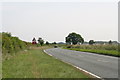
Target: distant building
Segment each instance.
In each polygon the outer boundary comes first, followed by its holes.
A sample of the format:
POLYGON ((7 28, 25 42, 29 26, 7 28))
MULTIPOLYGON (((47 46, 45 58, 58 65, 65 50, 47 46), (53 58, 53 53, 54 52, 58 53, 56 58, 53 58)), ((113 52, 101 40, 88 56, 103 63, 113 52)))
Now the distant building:
POLYGON ((36 41, 35 37, 34 39, 33 37, 32 44, 37 44, 36 41))

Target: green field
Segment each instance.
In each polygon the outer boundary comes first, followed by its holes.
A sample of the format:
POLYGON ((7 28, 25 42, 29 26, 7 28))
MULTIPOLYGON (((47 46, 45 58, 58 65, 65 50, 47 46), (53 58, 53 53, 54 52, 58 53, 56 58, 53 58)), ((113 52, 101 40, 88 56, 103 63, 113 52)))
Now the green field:
POLYGON ((107 55, 112 56, 120 57, 119 48, 118 50, 118 45, 69 45, 70 48, 67 47, 69 46, 64 46, 64 49, 75 50, 77 51, 90 52, 94 53, 107 55))
POLYGON ((54 58, 49 56, 43 52, 44 46, 43 48, 35 47, 31 49, 26 51, 20 52, 20 54, 16 54, 16 55, 7 60, 4 60, 2 66, 3 66, 2 70, 2 74, 3 78, 90 78, 90 76, 89 75, 84 73, 85 72, 80 71, 77 69, 73 67, 72 66, 62 62, 54 58))

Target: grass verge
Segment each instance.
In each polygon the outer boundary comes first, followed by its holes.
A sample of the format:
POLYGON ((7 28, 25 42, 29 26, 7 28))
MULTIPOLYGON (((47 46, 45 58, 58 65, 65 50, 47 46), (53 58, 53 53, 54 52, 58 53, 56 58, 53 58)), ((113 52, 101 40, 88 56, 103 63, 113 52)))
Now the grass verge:
POLYGON ((11 58, 8 60, 4 60, 2 64, 3 64, 2 71, 3 69, 2 73, 3 78, 89 78, 91 77, 86 74, 73 67, 70 65, 64 63, 54 58, 49 56, 43 52, 44 46, 43 48, 39 48, 35 47, 31 49, 15 56, 11 58))
POLYGON ((85 52, 89 52, 99 54, 107 55, 111 56, 120 57, 120 55, 118 51, 116 50, 105 50, 93 49, 85 49, 73 48, 63 48, 66 49, 73 50, 85 52))

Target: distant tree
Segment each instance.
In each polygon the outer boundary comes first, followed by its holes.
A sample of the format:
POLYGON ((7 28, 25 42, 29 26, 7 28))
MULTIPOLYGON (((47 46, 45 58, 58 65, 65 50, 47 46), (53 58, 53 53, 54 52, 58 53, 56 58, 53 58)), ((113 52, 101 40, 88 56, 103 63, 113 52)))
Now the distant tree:
POLYGON ((8 37, 11 37, 11 33, 7 32, 2 32, 2 35, 4 35, 8 37))
POLYGON ((78 43, 82 43, 81 44, 85 41, 84 40, 81 36, 80 34, 77 34, 73 32, 74 33, 70 33, 66 38, 65 37, 66 43, 70 44, 74 44, 74 45, 78 43))
POLYGON ((44 44, 44 40, 42 38, 38 38, 38 43, 42 46, 44 44))
POLYGON ((32 44, 37 44, 36 41, 35 37, 34 39, 33 37, 32 44))
POLYGON ((90 40, 89 43, 91 45, 92 45, 96 42, 94 40, 90 40))
POLYGON ((109 44, 112 44, 112 41, 110 39, 109 44))
POLYGON ((50 42, 46 41, 46 45, 49 45, 49 43, 50 42))
POLYGON ((54 44, 58 44, 55 42, 51 43, 54 44))

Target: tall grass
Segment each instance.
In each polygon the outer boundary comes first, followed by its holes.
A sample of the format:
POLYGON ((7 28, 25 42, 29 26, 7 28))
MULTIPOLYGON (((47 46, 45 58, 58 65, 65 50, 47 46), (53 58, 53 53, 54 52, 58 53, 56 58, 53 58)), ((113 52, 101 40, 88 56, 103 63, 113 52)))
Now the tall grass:
POLYGON ((119 57, 120 55, 119 51, 120 49, 119 50, 120 47, 118 47, 118 44, 107 44, 105 45, 99 44, 97 45, 69 45, 68 44, 67 49, 79 51, 89 52, 101 54, 113 56, 115 56, 119 57))
POLYGON ((74 48, 87 49, 93 49, 106 50, 118 50, 118 45, 116 44, 111 45, 109 44, 104 45, 98 44, 100 45, 75 45, 71 46, 74 48))
MULTIPOLYGON (((56 78, 61 78, 61 79, 62 80, 62 78, 83 78, 83 79, 86 78, 85 80, 90 80, 88 79, 87 78, 93 78, 89 75, 84 73, 85 72, 80 71, 77 69, 73 67, 72 66, 62 62, 50 56, 49 56, 43 52, 43 49, 48 48, 49 48, 48 46, 44 46, 42 47, 33 47, 29 50, 25 52, 21 53, 23 54, 18 54, 14 57, 8 60, 5 60, 3 63, 3 73, 2 71, 3 75, 2 74, 3 78, 37 78, 35 79, 39 78, 53 78, 53 80, 56 80, 56 78)), ((43 79, 39 79, 41 80, 43 79)))

